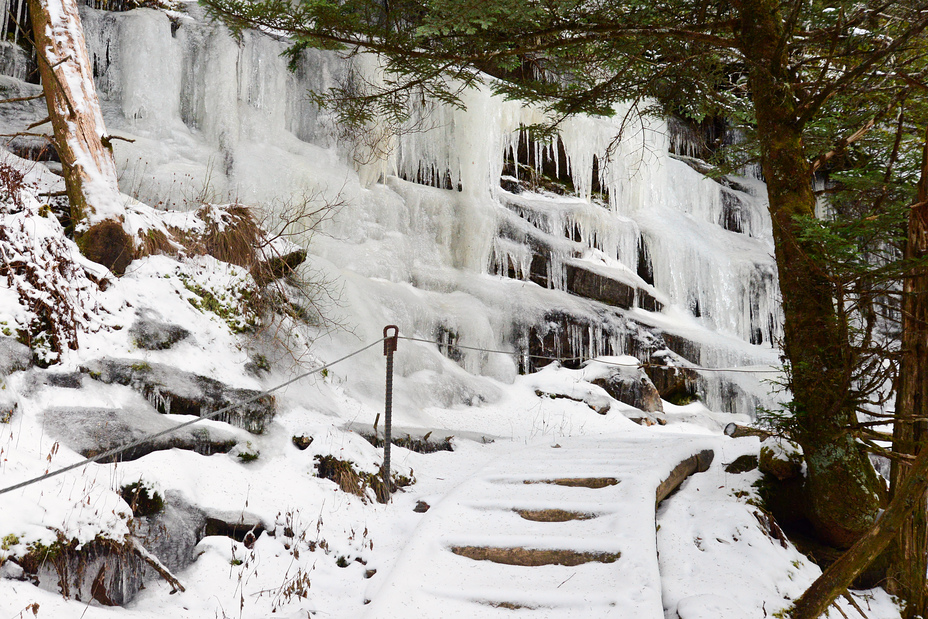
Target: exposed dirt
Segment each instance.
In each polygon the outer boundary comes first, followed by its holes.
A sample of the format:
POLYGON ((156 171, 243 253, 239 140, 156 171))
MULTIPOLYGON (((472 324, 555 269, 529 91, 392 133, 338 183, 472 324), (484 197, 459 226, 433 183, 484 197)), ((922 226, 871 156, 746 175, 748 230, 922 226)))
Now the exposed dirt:
POLYGON ((621 553, 595 552, 580 552, 572 550, 540 549, 463 546, 450 549, 456 554, 475 560, 484 560, 507 565, 528 566, 558 565, 567 566, 575 566, 591 562, 612 563, 621 557, 621 553))
POLYGON ((530 510, 521 509, 513 510, 520 515, 523 519, 539 522, 563 522, 575 520, 588 520, 596 517, 595 514, 569 511, 558 509, 530 510))
POLYGON ((522 483, 529 484, 551 484, 569 487, 582 487, 596 489, 617 485, 619 480, 609 477, 601 478, 558 478, 546 480, 526 480, 522 483))

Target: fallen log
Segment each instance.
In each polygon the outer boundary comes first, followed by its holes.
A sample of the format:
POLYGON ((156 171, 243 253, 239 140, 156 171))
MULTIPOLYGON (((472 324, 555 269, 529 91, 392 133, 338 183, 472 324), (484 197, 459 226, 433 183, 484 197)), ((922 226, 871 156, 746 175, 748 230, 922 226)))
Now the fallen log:
POLYGON ((656 492, 656 506, 669 496, 690 476, 698 472, 706 472, 714 459, 714 450, 706 449, 682 461, 673 469, 668 477, 658 485, 656 492))

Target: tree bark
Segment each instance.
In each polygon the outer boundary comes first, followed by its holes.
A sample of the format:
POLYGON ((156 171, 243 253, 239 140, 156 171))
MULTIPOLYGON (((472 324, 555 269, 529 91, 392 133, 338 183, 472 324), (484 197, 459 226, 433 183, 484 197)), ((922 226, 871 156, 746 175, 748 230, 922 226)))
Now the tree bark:
POLYGON ((812 170, 804 149, 797 99, 791 87, 784 38, 784 22, 778 0, 741 0, 735 4, 740 13, 739 41, 743 53, 749 61, 749 83, 755 108, 758 138, 761 148, 761 163, 767 186, 784 316, 784 353, 789 363, 793 413, 798 426, 797 441, 802 447, 807 465, 808 515, 820 538, 831 545, 846 549, 870 528, 879 511, 878 479, 869 460, 846 429, 856 418, 850 378, 853 360, 848 341, 848 327, 839 316, 834 305, 834 291, 826 275, 818 269, 812 257, 820 253, 819 248, 802 237, 796 218, 814 217, 815 201, 812 185, 812 170))
MULTIPOLYGON (((896 417, 894 429, 894 451, 909 454, 917 454, 924 438, 923 419, 928 419, 928 383, 925 379, 928 374, 928 265, 915 263, 903 282, 903 313, 902 358, 899 388, 896 400, 896 417)), ((928 496, 923 492, 915 501, 912 517, 902 524, 898 535, 890 548, 890 564, 886 590, 904 600, 905 604, 904 618, 909 619, 928 614, 925 591, 928 568, 928 496)), ((906 260, 925 261, 928 256, 928 128, 926 128, 925 144, 916 204, 910 211, 905 256, 906 260)), ((911 472, 909 465, 895 460, 892 466, 891 492, 895 495, 898 488, 911 472)))
POLYGON ((845 592, 859 573, 883 552, 892 540, 898 536, 906 520, 915 508, 922 506, 922 500, 928 488, 928 450, 921 450, 908 473, 884 512, 871 529, 821 575, 795 603, 790 612, 791 619, 817 619, 838 596, 845 592))
POLYGON ((76 241, 83 253, 89 258, 121 274, 133 257, 134 245, 131 236, 122 228, 124 209, 118 189, 115 163, 105 128, 95 88, 76 0, 28 0, 41 79, 54 132, 55 145, 62 163, 76 241))

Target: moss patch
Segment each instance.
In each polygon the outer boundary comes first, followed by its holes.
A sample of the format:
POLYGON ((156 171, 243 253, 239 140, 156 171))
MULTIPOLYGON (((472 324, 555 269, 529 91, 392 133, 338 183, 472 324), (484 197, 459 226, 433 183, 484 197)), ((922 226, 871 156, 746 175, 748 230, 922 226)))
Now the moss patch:
POLYGON ((118 276, 124 274, 127 267, 134 257, 135 247, 133 240, 120 223, 111 219, 107 219, 90 227, 87 231, 80 235, 77 241, 82 253, 89 259, 106 267, 118 276))
POLYGON ((162 497, 157 491, 151 490, 140 481, 120 487, 120 494, 125 501, 129 504, 135 517, 142 517, 151 516, 160 512, 164 509, 164 502, 162 497))
POLYGON ((254 289, 247 284, 243 282, 241 286, 234 287, 227 291, 215 291, 207 288, 192 280, 182 272, 179 276, 185 288, 194 294, 196 298, 189 298, 188 302, 194 307, 202 312, 215 314, 225 322, 233 333, 255 333, 260 323, 260 319, 251 302, 256 293, 254 289))

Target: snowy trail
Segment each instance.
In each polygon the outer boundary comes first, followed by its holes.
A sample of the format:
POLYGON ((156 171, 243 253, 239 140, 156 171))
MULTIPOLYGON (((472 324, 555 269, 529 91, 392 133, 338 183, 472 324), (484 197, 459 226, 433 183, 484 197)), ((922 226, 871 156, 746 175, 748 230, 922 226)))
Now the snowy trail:
POLYGON ((664 618, 655 533, 655 490, 677 464, 701 450, 715 446, 717 438, 661 435, 653 438, 566 438, 517 450, 484 467, 429 510, 364 616, 368 619, 383 619, 404 616, 433 616, 438 608, 443 618, 543 617, 552 619, 609 617, 641 619, 664 618), (522 516, 546 517, 533 512, 559 509, 558 516, 583 515, 583 519, 538 522, 522 516), (553 561, 577 565, 544 564, 553 561))

